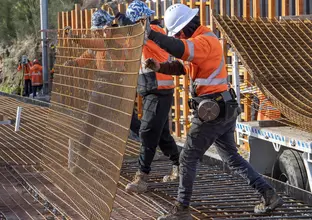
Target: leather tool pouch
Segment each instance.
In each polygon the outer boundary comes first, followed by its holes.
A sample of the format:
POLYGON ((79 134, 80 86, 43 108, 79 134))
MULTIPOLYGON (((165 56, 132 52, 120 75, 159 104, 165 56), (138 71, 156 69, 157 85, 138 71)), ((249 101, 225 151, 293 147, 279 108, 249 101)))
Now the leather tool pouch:
POLYGON ((156 73, 151 71, 152 72, 146 72, 141 74, 140 73, 138 77, 138 81, 137 92, 142 96, 144 96, 151 93, 156 90, 157 90, 158 86, 156 75, 156 73))

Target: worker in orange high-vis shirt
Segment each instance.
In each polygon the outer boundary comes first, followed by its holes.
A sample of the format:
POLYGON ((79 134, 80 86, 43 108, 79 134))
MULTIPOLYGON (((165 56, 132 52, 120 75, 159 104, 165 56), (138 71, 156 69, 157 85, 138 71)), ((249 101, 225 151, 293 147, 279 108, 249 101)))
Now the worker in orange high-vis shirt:
POLYGON ((32 88, 33 98, 35 98, 38 90, 38 92, 42 89, 43 85, 43 69, 40 63, 36 58, 33 62, 33 66, 31 67, 30 72, 32 84, 32 88))
POLYGON ((24 63, 20 62, 19 65, 17 69, 17 71, 23 71, 24 79, 24 87, 23 96, 27 96, 27 98, 30 94, 32 89, 31 79, 30 70, 32 66, 32 63, 28 60, 24 61, 24 63))
MULTIPOLYGON (((236 125, 236 120, 240 112, 234 90, 228 88, 227 79, 228 75, 222 48, 216 35, 207 27, 200 24, 200 20, 197 14, 199 9, 192 9, 183 4, 174 4, 167 8, 164 16, 165 24, 169 32, 168 35, 173 37, 169 37, 161 33, 153 31, 147 24, 146 36, 172 55, 177 58, 189 62, 187 69, 189 69, 192 98, 189 102, 190 107, 193 111, 192 124, 180 156, 180 181, 177 202, 172 210, 169 214, 159 217, 158 220, 192 220, 189 208, 192 194, 193 184, 196 177, 196 170, 198 162, 214 142, 220 155, 224 162, 228 164, 231 169, 238 173, 254 188, 262 195, 261 203, 255 206, 254 212, 259 213, 264 213, 269 212, 282 205, 283 201, 277 194, 273 188, 254 170, 250 164, 239 155, 234 138, 234 133, 236 125)), ((150 69, 167 74, 175 73, 178 75, 186 74, 186 68, 178 61, 160 63, 152 59, 148 59, 145 63, 150 69)))
MULTIPOLYGON (((158 145, 164 155, 168 156, 172 163, 172 170, 170 174, 165 176, 162 181, 166 182, 173 181, 178 179, 179 153, 177 146, 173 137, 171 136, 169 126, 169 114, 173 101, 174 84, 173 77, 168 75, 157 72, 145 67, 144 63, 142 63, 139 74, 137 90, 140 95, 143 96, 143 114, 141 120, 140 132, 141 144, 141 149, 138 162, 139 162, 139 168, 135 176, 133 181, 126 186, 126 191, 129 192, 142 193, 147 191, 147 186, 148 176, 151 170, 151 165, 158 145)), ((126 17, 133 23, 139 22, 143 19, 148 18, 155 12, 148 8, 146 4, 140 1, 133 1, 128 7, 126 11, 126 17)), ((169 54, 165 51, 161 49, 154 42, 147 40, 143 48, 142 61, 148 58, 153 58, 163 63, 169 59, 169 54)), ((164 30, 158 25, 152 23, 151 27, 155 32, 165 34, 164 30)))

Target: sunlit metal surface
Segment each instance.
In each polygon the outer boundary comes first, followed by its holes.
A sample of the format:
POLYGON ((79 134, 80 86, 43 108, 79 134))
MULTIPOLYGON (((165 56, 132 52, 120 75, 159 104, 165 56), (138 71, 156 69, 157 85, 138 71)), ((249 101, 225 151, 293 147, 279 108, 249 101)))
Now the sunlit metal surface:
POLYGON ((254 82, 260 90, 251 91, 254 95, 259 95, 261 91, 273 104, 285 117, 279 121, 285 124, 299 127, 307 131, 312 131, 312 27, 312 21, 306 18, 300 18, 284 20, 271 20, 264 18, 249 19, 225 16, 214 16, 218 28, 219 28, 238 55, 244 66, 251 75, 252 82, 245 82, 245 86, 250 87, 254 82))

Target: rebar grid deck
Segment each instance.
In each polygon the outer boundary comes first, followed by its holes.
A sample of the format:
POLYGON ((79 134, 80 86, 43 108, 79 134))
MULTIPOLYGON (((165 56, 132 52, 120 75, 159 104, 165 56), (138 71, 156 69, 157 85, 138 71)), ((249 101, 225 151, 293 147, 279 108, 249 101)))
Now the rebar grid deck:
POLYGON ((312 21, 306 18, 300 19, 279 20, 275 19, 271 20, 264 18, 241 18, 215 15, 214 18, 219 29, 235 51, 254 81, 261 91, 281 112, 286 118, 281 120, 281 122, 291 126, 295 125, 307 131, 312 132, 312 60, 312 21))
MULTIPOLYGON (((23 147, 12 149, 5 147, 6 142, 1 140, 1 155, 7 155, 8 157, 1 157, 1 167, 0 171, 1 179, 1 196, 1 208, 0 212, 4 215, 3 219, 33 219, 84 219, 76 208, 71 198, 67 195, 59 188, 50 182, 44 170, 35 161, 25 163, 21 160, 21 156, 26 154, 23 147)), ((253 206, 259 201, 259 196, 239 177, 224 171, 222 167, 214 165, 201 164, 195 185, 192 208, 193 219, 312 219, 312 207, 289 197, 284 192, 280 192, 286 202, 285 205, 269 216, 257 216, 253 215, 253 206)), ((124 188, 127 183, 132 180, 133 176, 137 169, 137 156, 139 152, 139 147, 138 143, 132 141, 128 141, 120 179, 110 219, 114 220, 133 219, 156 219, 159 215, 168 211, 172 205, 177 192, 178 182, 165 184, 161 182, 163 176, 169 172, 171 167, 167 158, 163 157, 160 161, 153 162, 150 180, 149 192, 141 195, 131 194, 126 193, 124 188)), ((18 146, 26 140, 22 138, 15 138, 16 134, 10 129, 11 125, 0 126, 1 131, 13 146, 18 146)), ((46 109, 42 109, 42 113, 37 116, 45 118, 46 109)), ((34 107, 28 106, 28 108, 33 110, 39 107, 34 107)), ((80 176, 81 180, 88 177, 80 176)))

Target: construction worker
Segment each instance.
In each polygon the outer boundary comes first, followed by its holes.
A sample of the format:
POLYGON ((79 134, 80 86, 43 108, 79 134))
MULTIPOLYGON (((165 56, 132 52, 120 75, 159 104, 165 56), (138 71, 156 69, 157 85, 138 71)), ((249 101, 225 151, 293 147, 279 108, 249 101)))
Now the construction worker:
MULTIPOLYGON (((126 16, 126 15, 119 12, 118 5, 119 1, 117 0, 116 0, 108 3, 114 14, 116 19, 118 20, 118 24, 121 26, 130 25, 134 23, 126 16)), ((141 139, 137 136, 139 136, 139 132, 134 132, 132 131, 137 131, 141 124, 137 119, 137 116, 134 111, 133 113, 133 117, 132 118, 130 130, 130 134, 129 138, 133 140, 141 142, 141 139)), ((162 155, 161 155, 159 151, 156 150, 156 152, 153 160, 156 161, 160 159, 162 155)), ((156 25, 160 25, 160 21, 156 19, 156 20, 151 21, 151 24, 156 25)), ((133 0, 127 0, 126 2, 129 4, 133 2, 133 0)), ((168 176, 164 177, 167 178, 168 178, 168 176)), ((144 2, 146 1, 141 1, 144 2)))
POLYGON ((31 67, 30 72, 32 84, 32 88, 33 98, 37 97, 36 96, 37 91, 40 91, 42 89, 43 85, 43 69, 40 63, 36 58, 33 62, 33 66, 31 67))
MULTIPOLYGON (((169 112, 171 108, 173 100, 173 92, 175 87, 172 76, 161 74, 151 70, 142 65, 140 70, 138 82, 138 92, 143 98, 143 115, 141 119, 140 136, 142 143, 139 158, 139 168, 135 176, 133 181, 126 186, 126 191, 129 192, 142 193, 147 191, 147 186, 148 176, 151 170, 151 165, 158 145, 164 155, 168 156, 172 162, 172 169, 171 174, 167 175, 163 178, 164 182, 172 181, 178 179, 179 154, 177 146, 173 138, 170 133, 169 124, 169 112)), ((148 8, 146 4, 140 1, 133 1, 128 7, 126 11, 126 17, 133 23, 139 22, 143 19, 148 18, 155 12, 148 8)), ((168 53, 161 49, 152 41, 147 41, 143 48, 142 60, 149 58, 153 58, 161 62, 163 62, 169 59, 168 53)), ((164 33, 164 31, 159 25, 151 25, 151 27, 155 32, 164 33)))
POLYGON ((32 89, 31 79, 30 70, 32 66, 32 63, 26 58, 24 58, 26 56, 23 56, 24 59, 20 62, 19 63, 17 70, 18 71, 23 71, 24 83, 24 91, 22 95, 24 96, 29 97, 30 94, 32 89))
POLYGON ((277 194, 275 190, 264 180, 262 176, 255 171, 248 162, 241 157, 238 153, 234 138, 234 133, 236 125, 236 119, 240 112, 234 91, 233 89, 228 90, 227 78, 228 76, 222 48, 216 35, 207 27, 200 24, 200 20, 198 16, 198 9, 192 9, 183 4, 176 4, 169 6, 165 13, 164 19, 166 27, 169 31, 167 36, 162 33, 157 32, 147 26, 146 32, 146 36, 176 58, 189 62, 189 65, 183 66, 180 61, 166 62, 160 63, 152 58, 145 61, 146 66, 151 69, 166 74, 170 74, 184 75, 188 70, 190 75, 190 83, 192 98, 189 102, 190 108, 193 109, 193 117, 191 126, 183 149, 180 156, 180 182, 178 192, 177 202, 171 212, 158 218, 160 220, 184 220, 192 219, 189 208, 192 194, 193 184, 196 177, 196 169, 199 160, 214 142, 222 159, 232 170, 239 174, 255 189, 262 195, 261 203, 255 206, 254 212, 259 213, 267 213, 282 205, 283 201, 277 194))

